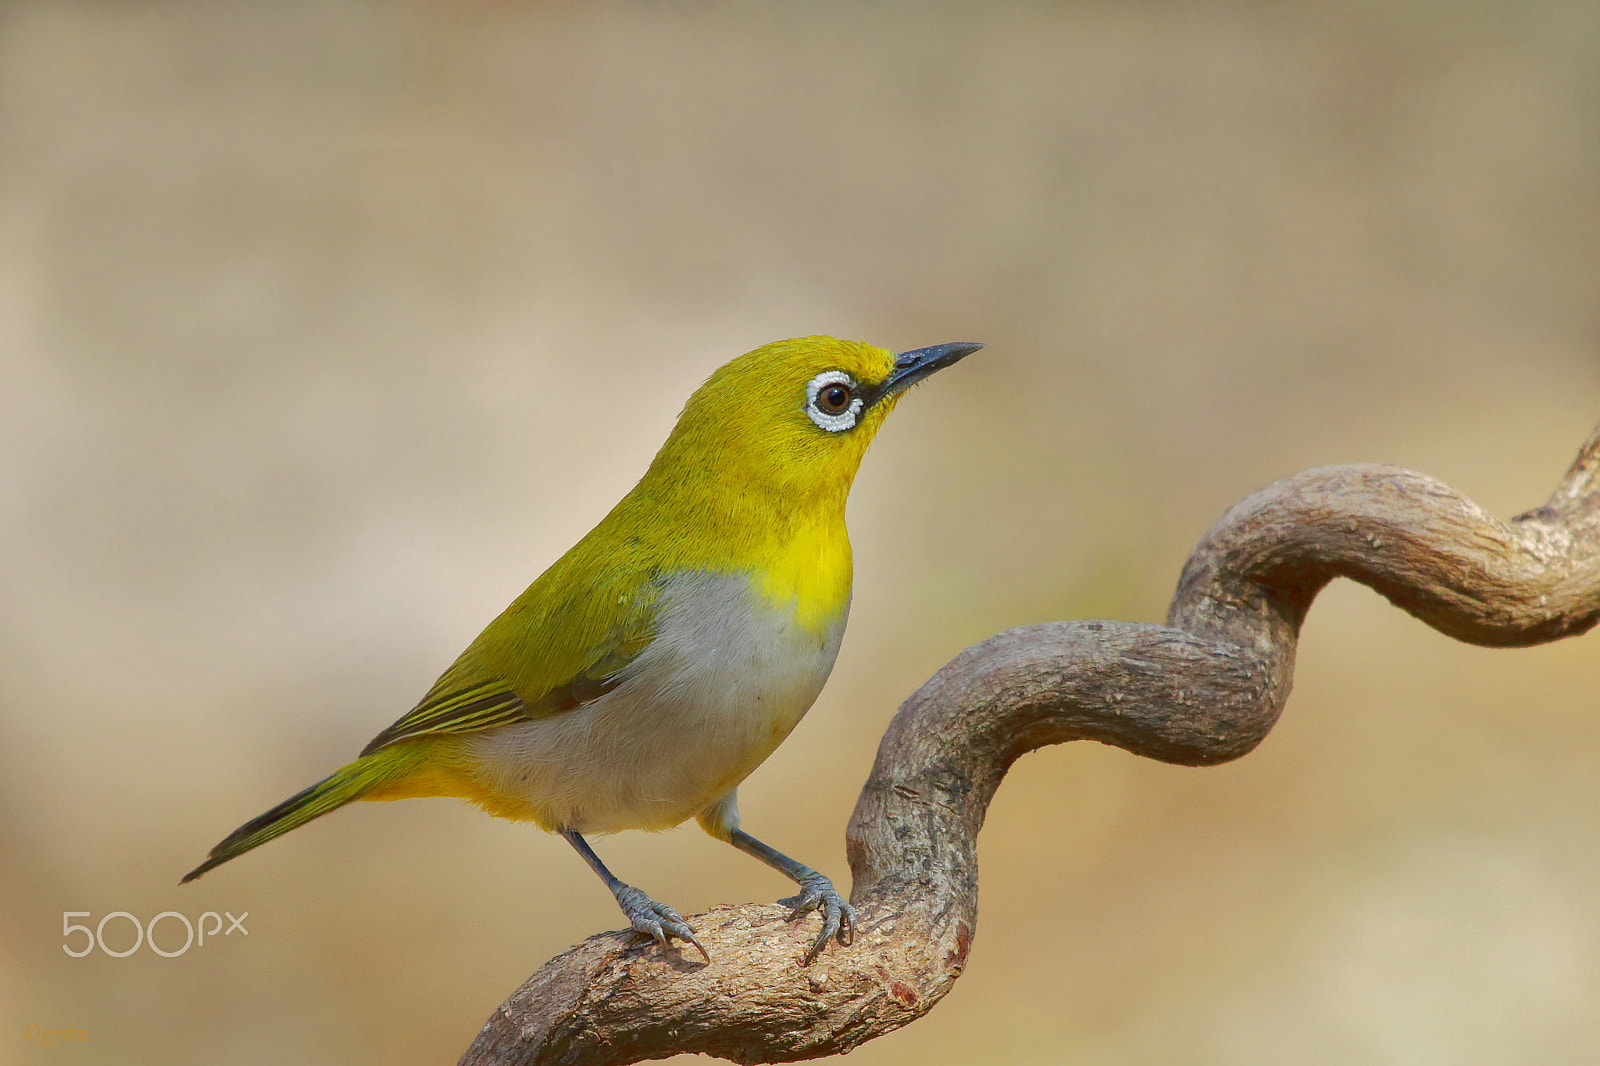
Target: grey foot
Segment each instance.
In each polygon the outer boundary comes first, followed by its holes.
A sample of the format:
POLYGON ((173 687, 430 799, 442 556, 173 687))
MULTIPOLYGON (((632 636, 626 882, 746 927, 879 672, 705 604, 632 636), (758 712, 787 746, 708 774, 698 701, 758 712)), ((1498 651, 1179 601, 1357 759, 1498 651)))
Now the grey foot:
POLYGON ((836 937, 840 945, 848 945, 853 941, 858 919, 857 912, 849 902, 840 895, 825 875, 815 874, 801 882, 801 891, 798 895, 777 901, 792 908, 790 919, 794 920, 814 910, 821 914, 823 921, 821 934, 803 960, 807 965, 816 958, 831 939, 836 937))
POLYGON ((709 954, 694 935, 694 931, 674 908, 656 901, 637 888, 623 885, 615 893, 615 898, 634 931, 651 937, 663 948, 670 946, 670 938, 675 937, 693 945, 710 962, 709 954))

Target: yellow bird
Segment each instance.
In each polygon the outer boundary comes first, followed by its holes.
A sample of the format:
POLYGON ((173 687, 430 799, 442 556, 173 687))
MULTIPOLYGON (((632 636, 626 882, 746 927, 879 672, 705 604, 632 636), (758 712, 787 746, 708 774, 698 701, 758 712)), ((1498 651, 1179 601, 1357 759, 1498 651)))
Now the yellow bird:
POLYGON ((905 389, 983 346, 970 343, 947 344, 900 353, 819 335, 769 344, 728 362, 694 393, 645 475, 609 514, 480 633, 412 710, 376 736, 357 759, 229 834, 183 882, 351 801, 456 796, 502 818, 531 821, 569 841, 609 888, 634 929, 666 946, 674 936, 705 951, 678 912, 615 878, 582 836, 630 829, 665 830, 695 816, 704 830, 791 877, 800 887, 792 917, 819 910, 824 924, 808 961, 834 936, 844 945, 854 936, 855 912, 827 877, 771 848, 739 828, 736 788, 787 736, 818 696, 838 652, 851 600, 852 563, 844 516, 847 495, 867 446, 905 389))

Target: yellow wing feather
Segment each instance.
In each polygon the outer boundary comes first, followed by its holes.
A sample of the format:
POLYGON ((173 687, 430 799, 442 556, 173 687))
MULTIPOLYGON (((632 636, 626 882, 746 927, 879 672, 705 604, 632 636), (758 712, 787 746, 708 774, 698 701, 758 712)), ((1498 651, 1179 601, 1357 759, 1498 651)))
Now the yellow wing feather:
POLYGON ((593 534, 564 555, 480 634, 413 709, 376 736, 363 751, 365 755, 404 739, 471 733, 571 710, 614 688, 617 675, 650 641, 659 589, 652 574, 641 573, 631 581, 617 566, 600 570, 584 565, 585 557, 605 550, 591 543, 593 534))

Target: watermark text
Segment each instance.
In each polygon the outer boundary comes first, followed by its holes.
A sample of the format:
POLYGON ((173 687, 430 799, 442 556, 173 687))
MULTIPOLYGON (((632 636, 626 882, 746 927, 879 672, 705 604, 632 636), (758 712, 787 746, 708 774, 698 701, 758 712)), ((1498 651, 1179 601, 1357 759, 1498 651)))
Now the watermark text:
POLYGON ((127 911, 115 911, 102 916, 94 927, 73 922, 74 918, 93 918, 92 912, 63 912, 63 951, 71 957, 84 957, 98 949, 104 954, 118 959, 132 955, 143 946, 160 956, 170 958, 181 956, 193 947, 204 947, 208 937, 229 936, 236 932, 249 936, 243 920, 249 916, 248 910, 236 917, 229 912, 204 912, 193 923, 187 916, 175 911, 163 911, 144 923, 127 911), (158 927, 162 930, 160 944, 157 939, 158 927))
POLYGON ((36 1043, 43 1047, 49 1047, 53 1044, 70 1041, 87 1041, 87 1030, 77 1027, 61 1029, 30 1024, 23 1027, 23 1036, 28 1043, 36 1043))

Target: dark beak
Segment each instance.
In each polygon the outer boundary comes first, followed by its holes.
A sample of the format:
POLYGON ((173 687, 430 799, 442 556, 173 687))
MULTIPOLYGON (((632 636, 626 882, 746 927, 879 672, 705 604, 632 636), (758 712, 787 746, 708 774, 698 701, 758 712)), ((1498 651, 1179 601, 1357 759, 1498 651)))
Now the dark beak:
POLYGON ((966 356, 984 347, 981 343, 949 343, 907 351, 897 355, 894 368, 887 380, 880 387, 880 397, 900 392, 938 371, 955 363, 966 356))

